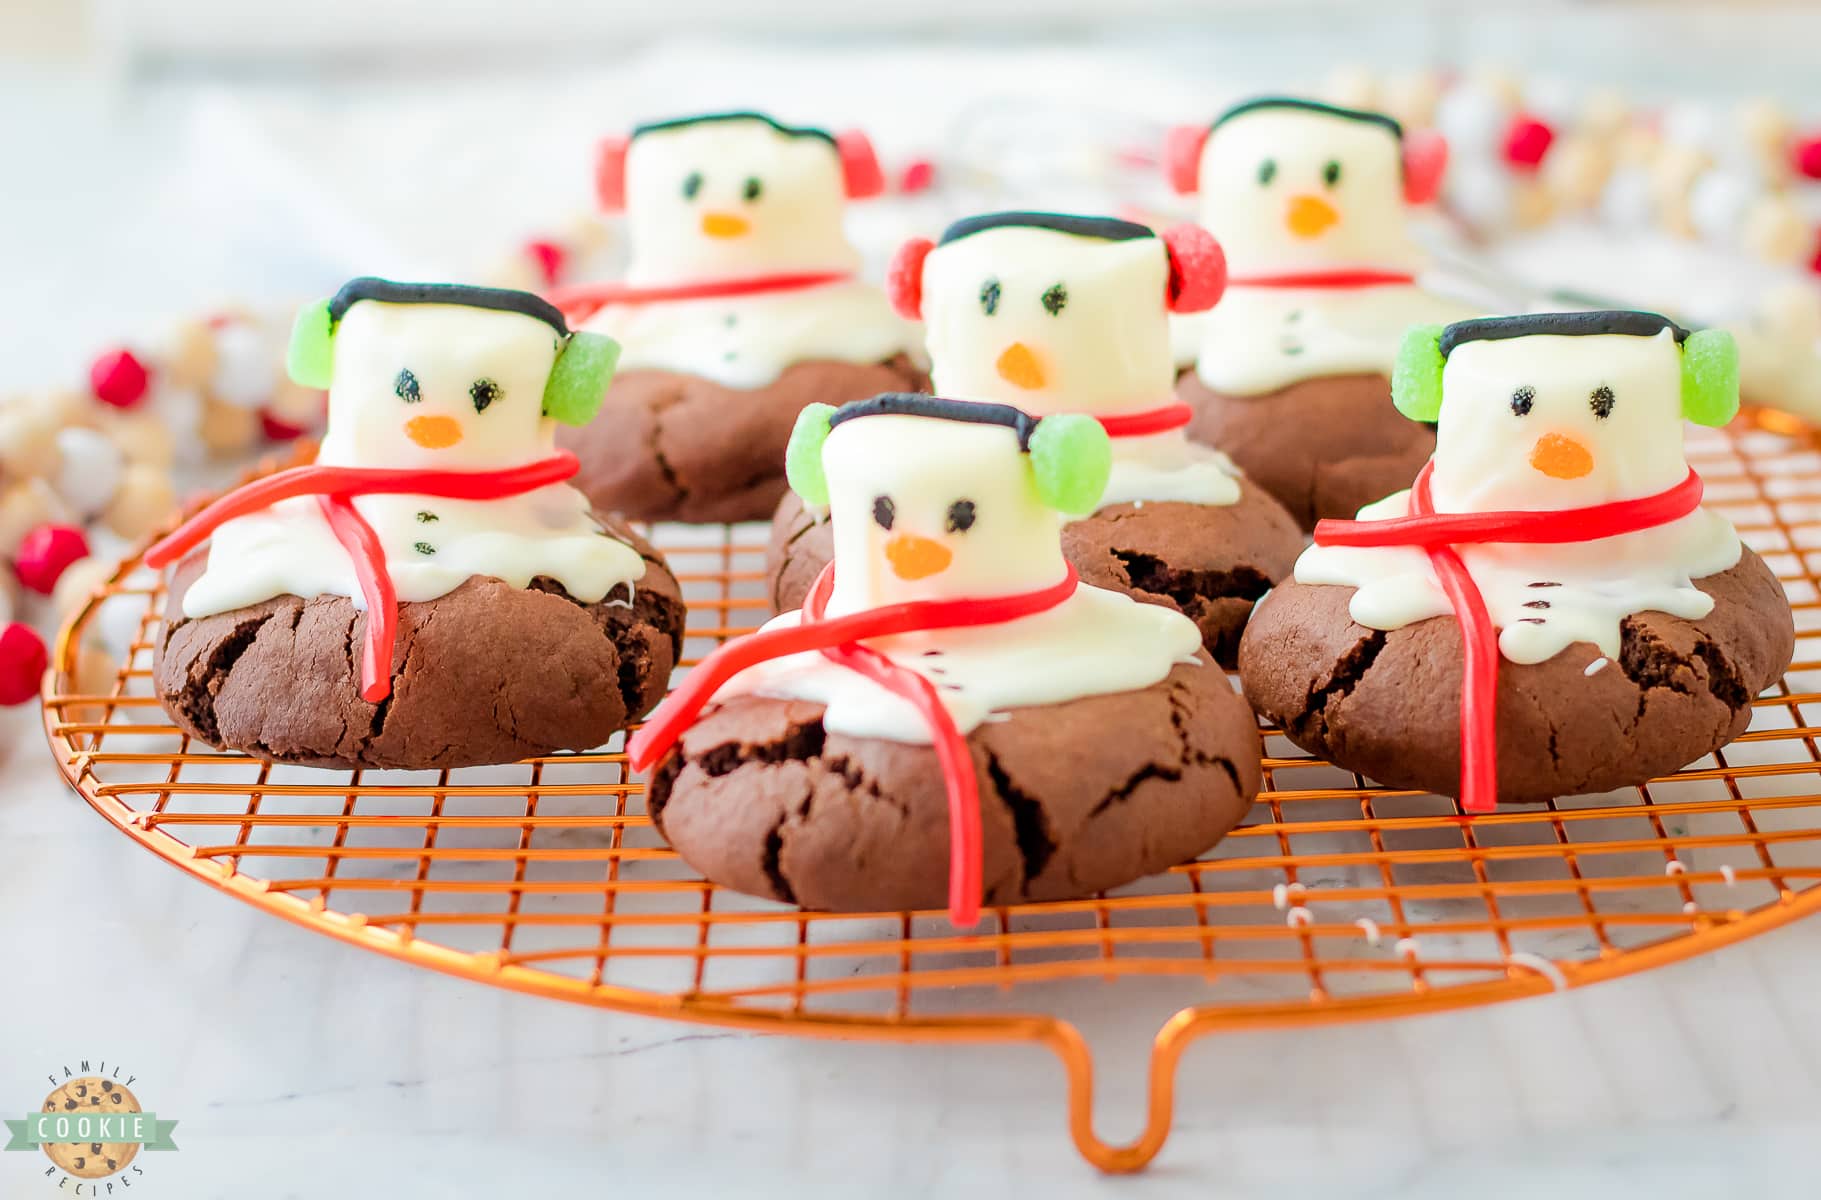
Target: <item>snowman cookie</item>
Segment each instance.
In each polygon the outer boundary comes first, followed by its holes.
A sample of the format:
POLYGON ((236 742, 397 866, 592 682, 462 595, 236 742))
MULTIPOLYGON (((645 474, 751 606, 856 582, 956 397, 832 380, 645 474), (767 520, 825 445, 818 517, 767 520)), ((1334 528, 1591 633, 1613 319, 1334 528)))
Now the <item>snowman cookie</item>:
POLYGON ((610 335, 622 345, 621 373, 597 423, 564 431, 559 441, 583 462, 577 483, 598 507, 638 519, 713 522, 768 518, 785 490, 783 452, 796 416, 808 403, 842 403, 883 391, 923 389, 927 379, 910 358, 918 331, 892 311, 880 289, 857 278, 861 258, 842 230, 845 201, 879 193, 884 181, 865 136, 786 126, 758 112, 726 112, 647 124, 603 147, 597 179, 604 208, 625 211, 631 256, 623 283, 574 289, 559 298, 568 313, 589 314, 581 327, 610 335))
POLYGON ((1710 753, 1747 728, 1752 699, 1779 678, 1793 653, 1793 619, 1779 582, 1721 515, 1701 507, 1702 482, 1683 456, 1683 419, 1720 426, 1738 405, 1737 352, 1730 335, 1715 330, 1689 334, 1657 314, 1586 312, 1481 319, 1410 331, 1394 375, 1398 407, 1414 421, 1439 421, 1437 450, 1411 489, 1364 508, 1356 521, 1323 521, 1289 581, 1259 605, 1241 643, 1240 667, 1248 699, 1296 743, 1386 785, 1458 796, 1467 811, 1638 784, 1710 753))
MULTIPOLYGON (((1145 226, 1119 219, 1008 211, 967 218, 949 227, 938 246, 919 238, 901 249, 888 283, 902 312, 926 320, 935 388, 945 396, 1010 404, 1040 416, 1072 411, 1096 417, 1112 439, 1113 462, 1109 484, 1097 510, 1064 528, 1063 551, 1087 582, 1181 610, 1198 624, 1210 655, 1231 667, 1242 628, 1256 598, 1287 573, 1304 544, 1300 528, 1275 500, 1240 474, 1223 454, 1186 438, 1191 409, 1174 397, 1168 314, 1204 310, 1220 298, 1224 269, 1220 248, 1197 226, 1183 226, 1159 236, 1145 226)), ((774 521, 769 570, 773 602, 780 611, 797 607, 834 548, 828 513, 810 510, 794 495, 787 495, 774 521)))
POLYGON ((1408 484, 1434 446, 1429 428, 1401 420, 1391 404, 1389 374, 1402 331, 1414 324, 1473 316, 1466 307, 1436 297, 1417 284, 1424 257, 1407 232, 1404 207, 1433 198, 1445 164, 1446 146, 1435 133, 1407 133, 1389 116, 1307 100, 1273 97, 1241 102, 1209 126, 1178 129, 1169 146, 1170 178, 1179 191, 1200 193, 1199 221, 1221 242, 1229 259, 1228 287, 1221 303, 1198 322, 1196 365, 1180 379, 1178 394, 1196 413, 1189 435, 1224 451, 1307 528, 1322 517, 1354 515, 1359 507, 1408 484))
POLYGON ((227 494, 146 553, 148 566, 177 565, 154 670, 155 686, 171 719, 200 740, 268 760, 343 767, 446 768, 596 746, 643 714, 662 695, 679 649, 683 616, 680 588, 656 551, 620 525, 597 518, 574 486, 575 458, 553 447, 557 424, 582 425, 592 418, 612 375, 616 348, 609 338, 569 331, 559 311, 528 293, 444 284, 401 284, 363 277, 299 314, 290 350, 290 372, 300 383, 329 389, 329 424, 315 465, 279 472, 227 494))
POLYGON ((628 749, 636 769, 653 769, 649 803, 655 825, 690 865, 718 884, 807 907, 847 911, 947 906, 957 926, 972 925, 980 905, 1087 895, 1169 867, 1206 850, 1240 819, 1260 785, 1258 731, 1248 709, 1201 647, 1201 632, 1183 614, 1080 582, 1061 550, 1063 521, 1096 508, 1113 459, 1101 425, 1078 414, 1036 418, 1008 406, 911 395, 884 395, 842 407, 806 410, 790 447, 790 480, 809 503, 830 508, 836 554, 802 606, 709 656, 634 737, 628 749))

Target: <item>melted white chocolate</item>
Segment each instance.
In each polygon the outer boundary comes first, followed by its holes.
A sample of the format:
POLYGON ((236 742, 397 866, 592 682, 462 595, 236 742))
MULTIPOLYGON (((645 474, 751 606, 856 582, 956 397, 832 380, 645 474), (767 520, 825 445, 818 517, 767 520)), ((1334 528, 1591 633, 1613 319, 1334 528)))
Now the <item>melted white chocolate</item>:
POLYGON ((662 369, 704 377, 731 388, 747 390, 768 386, 791 364, 822 360, 859 364, 879 363, 917 347, 918 328, 894 314, 881 290, 856 280, 774 293, 605 307, 587 321, 582 328, 612 336, 622 344, 619 370, 662 369))

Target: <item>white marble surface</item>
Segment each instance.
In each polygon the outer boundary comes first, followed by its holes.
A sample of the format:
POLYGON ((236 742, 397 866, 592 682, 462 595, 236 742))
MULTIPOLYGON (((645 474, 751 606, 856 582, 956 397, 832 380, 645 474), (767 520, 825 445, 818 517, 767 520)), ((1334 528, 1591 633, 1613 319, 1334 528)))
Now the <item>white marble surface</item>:
MULTIPOLYGON (((1061 1070, 1038 1048, 933 1048, 806 1042, 655 1022, 512 995, 407 967, 271 919, 178 873, 116 833, 59 783, 32 712, 0 713, 0 1109, 24 1111, 47 1090, 44 1074, 83 1057, 124 1062, 144 1103, 180 1123, 181 1154, 148 1156, 140 1195, 153 1197, 612 1196, 1102 1194, 1325 1199, 1696 1197, 1810 1193, 1821 1160, 1821 922, 1807 922, 1692 962, 1592 988, 1469 1012, 1371 1025, 1222 1036, 1199 1043, 1182 1064, 1175 1135, 1149 1174, 1133 1180, 1100 1179, 1075 1154, 1065 1133, 1061 1070)), ((0 388, 48 379, 83 359, 98 339, 155 325, 159 315, 235 293, 275 297, 336 282, 365 251, 397 263, 452 263, 446 213, 395 239, 400 213, 305 171, 273 185, 285 159, 261 158, 241 119, 252 110, 319 150, 304 115, 355 111, 337 93, 239 92, 183 84, 121 92, 0 66, 0 152, 15 169, 0 190, 0 327, 9 330, 0 388)), ((1079 1019, 1101 1052, 1101 1132, 1128 1137, 1142 1113, 1144 1046, 1157 1021, 1135 1019, 1131 990, 1083 983, 1079 1019)), ((477 200, 479 239, 510 236, 513 195, 541 218, 580 201, 528 189, 477 200)), ((0 1197, 56 1195, 40 1155, 0 1155, 0 1197)), ((675 103, 674 63, 658 59, 618 76, 613 88, 649 88, 647 110, 675 103)), ((563 139, 529 127, 509 163, 550 154, 563 139)), ((424 140, 446 146, 449 129, 425 124, 424 140)), ((530 179, 570 178, 547 164, 530 179)), ((799 102, 812 89, 775 84, 799 102)))

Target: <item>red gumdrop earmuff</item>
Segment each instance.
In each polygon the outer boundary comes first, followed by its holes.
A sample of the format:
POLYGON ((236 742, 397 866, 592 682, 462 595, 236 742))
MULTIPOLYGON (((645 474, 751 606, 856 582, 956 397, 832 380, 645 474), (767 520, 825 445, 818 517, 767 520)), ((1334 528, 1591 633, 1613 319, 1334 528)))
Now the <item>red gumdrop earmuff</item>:
POLYGON ((1167 179, 1173 190, 1179 195, 1192 195, 1198 190, 1200 160, 1211 127, 1204 125, 1180 125, 1172 127, 1166 136, 1163 157, 1167 179))
POLYGON ((835 136, 835 146, 840 158, 844 180, 845 194, 850 199, 862 199, 880 195, 885 189, 885 179, 877 156, 869 138, 860 130, 845 130, 835 136))
POLYGON ((632 139, 624 135, 612 135, 602 139, 598 146, 595 176, 595 186, 598 203, 604 211, 616 212, 625 207, 625 173, 627 156, 632 139))
POLYGON ((1405 201, 1413 205, 1425 204, 1435 199, 1439 193, 1449 154, 1447 141, 1440 132, 1430 129, 1410 131, 1404 136, 1402 153, 1405 201))
POLYGON ((1199 225, 1184 223, 1166 230, 1162 235, 1169 263, 1167 306, 1172 313, 1186 314, 1201 312, 1214 307, 1224 292, 1227 281, 1227 266, 1224 252, 1214 236, 1199 225))
POLYGON ((936 245, 929 239, 918 237, 907 241, 896 252, 887 271, 885 285, 888 297, 895 311, 907 320, 921 320, 922 283, 925 260, 936 245))

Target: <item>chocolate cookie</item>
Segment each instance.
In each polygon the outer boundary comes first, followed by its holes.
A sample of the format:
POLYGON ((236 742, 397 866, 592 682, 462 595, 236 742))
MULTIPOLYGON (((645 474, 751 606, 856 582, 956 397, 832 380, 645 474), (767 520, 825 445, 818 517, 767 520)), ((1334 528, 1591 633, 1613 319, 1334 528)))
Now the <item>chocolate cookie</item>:
POLYGON ((1377 373, 1320 377, 1252 397, 1216 394, 1191 370, 1179 377, 1177 396, 1197 411, 1188 433, 1194 439, 1224 451, 1253 481, 1278 500, 1307 531, 1323 517, 1353 517, 1361 507, 1406 487, 1436 447, 1433 427, 1405 419, 1393 408, 1389 379, 1377 373))
MULTIPOLYGON (((1149 688, 1012 711, 968 735, 981 788, 984 899, 990 904, 1085 896, 1170 867, 1205 851, 1240 820, 1260 786, 1260 748, 1254 724, 1222 671, 1205 661, 1179 665, 1149 688)), ((817 703, 742 696, 723 704, 690 729, 653 774, 648 805, 657 828, 695 870, 736 890, 816 909, 858 911, 942 907, 948 894, 949 818, 943 782, 932 747, 829 734, 817 703)))
POLYGON ((622 527, 604 521, 614 535, 637 549, 648 565, 628 604, 623 587, 595 604, 578 604, 553 581, 541 578, 523 590, 493 578, 473 577, 435 601, 400 604, 392 669, 392 695, 375 705, 361 698, 359 661, 365 617, 345 597, 287 595, 234 611, 192 620, 182 614, 182 596, 206 563, 206 550, 195 551, 177 567, 154 665, 154 686, 173 722, 203 742, 270 760, 340 768, 442 768, 514 761, 527 756, 595 747, 648 711, 662 697, 680 650, 685 611, 679 585, 655 549, 622 527))
POLYGON ((788 367, 769 387, 749 391, 730 388, 701 377, 660 370, 628 370, 616 378, 597 419, 584 427, 559 429, 558 444, 577 454, 582 467, 574 482, 597 508, 640 520, 673 520, 710 523, 765 519, 785 492, 784 451, 798 413, 809 403, 839 404, 882 392, 927 391, 927 377, 902 354, 882 363, 805 362, 788 367))
MULTIPOLYGON (((1283 508, 1257 487, 1242 479, 1239 501, 1227 507, 1159 500, 1113 505, 1063 527, 1061 547, 1085 583, 1128 594, 1141 601, 1170 607, 1190 617, 1202 632, 1204 647, 1224 668, 1234 667, 1239 638, 1255 601, 1290 571, 1303 545, 1303 535, 1283 508)), ((778 612, 799 608, 816 576, 833 554, 831 523, 810 513, 793 492, 786 495, 774 517, 767 559, 767 591, 778 612)))
MULTIPOLYGON (((1629 786, 1677 769, 1737 737, 1749 725, 1751 700, 1778 679, 1793 654, 1793 621, 1781 585, 1760 558, 1746 548, 1738 565, 1696 583, 1716 601, 1711 614, 1696 622, 1648 611, 1624 620, 1620 657, 1603 665, 1598 649, 1582 642, 1539 664, 1499 663, 1497 718, 1499 799, 1526 802, 1629 786)), ((1240 670, 1247 698, 1297 745, 1387 786, 1454 795, 1460 774, 1461 635, 1452 617, 1431 618, 1388 633, 1353 624, 1347 610, 1354 588, 1293 583, 1282 584, 1258 606, 1240 645, 1240 670)))

